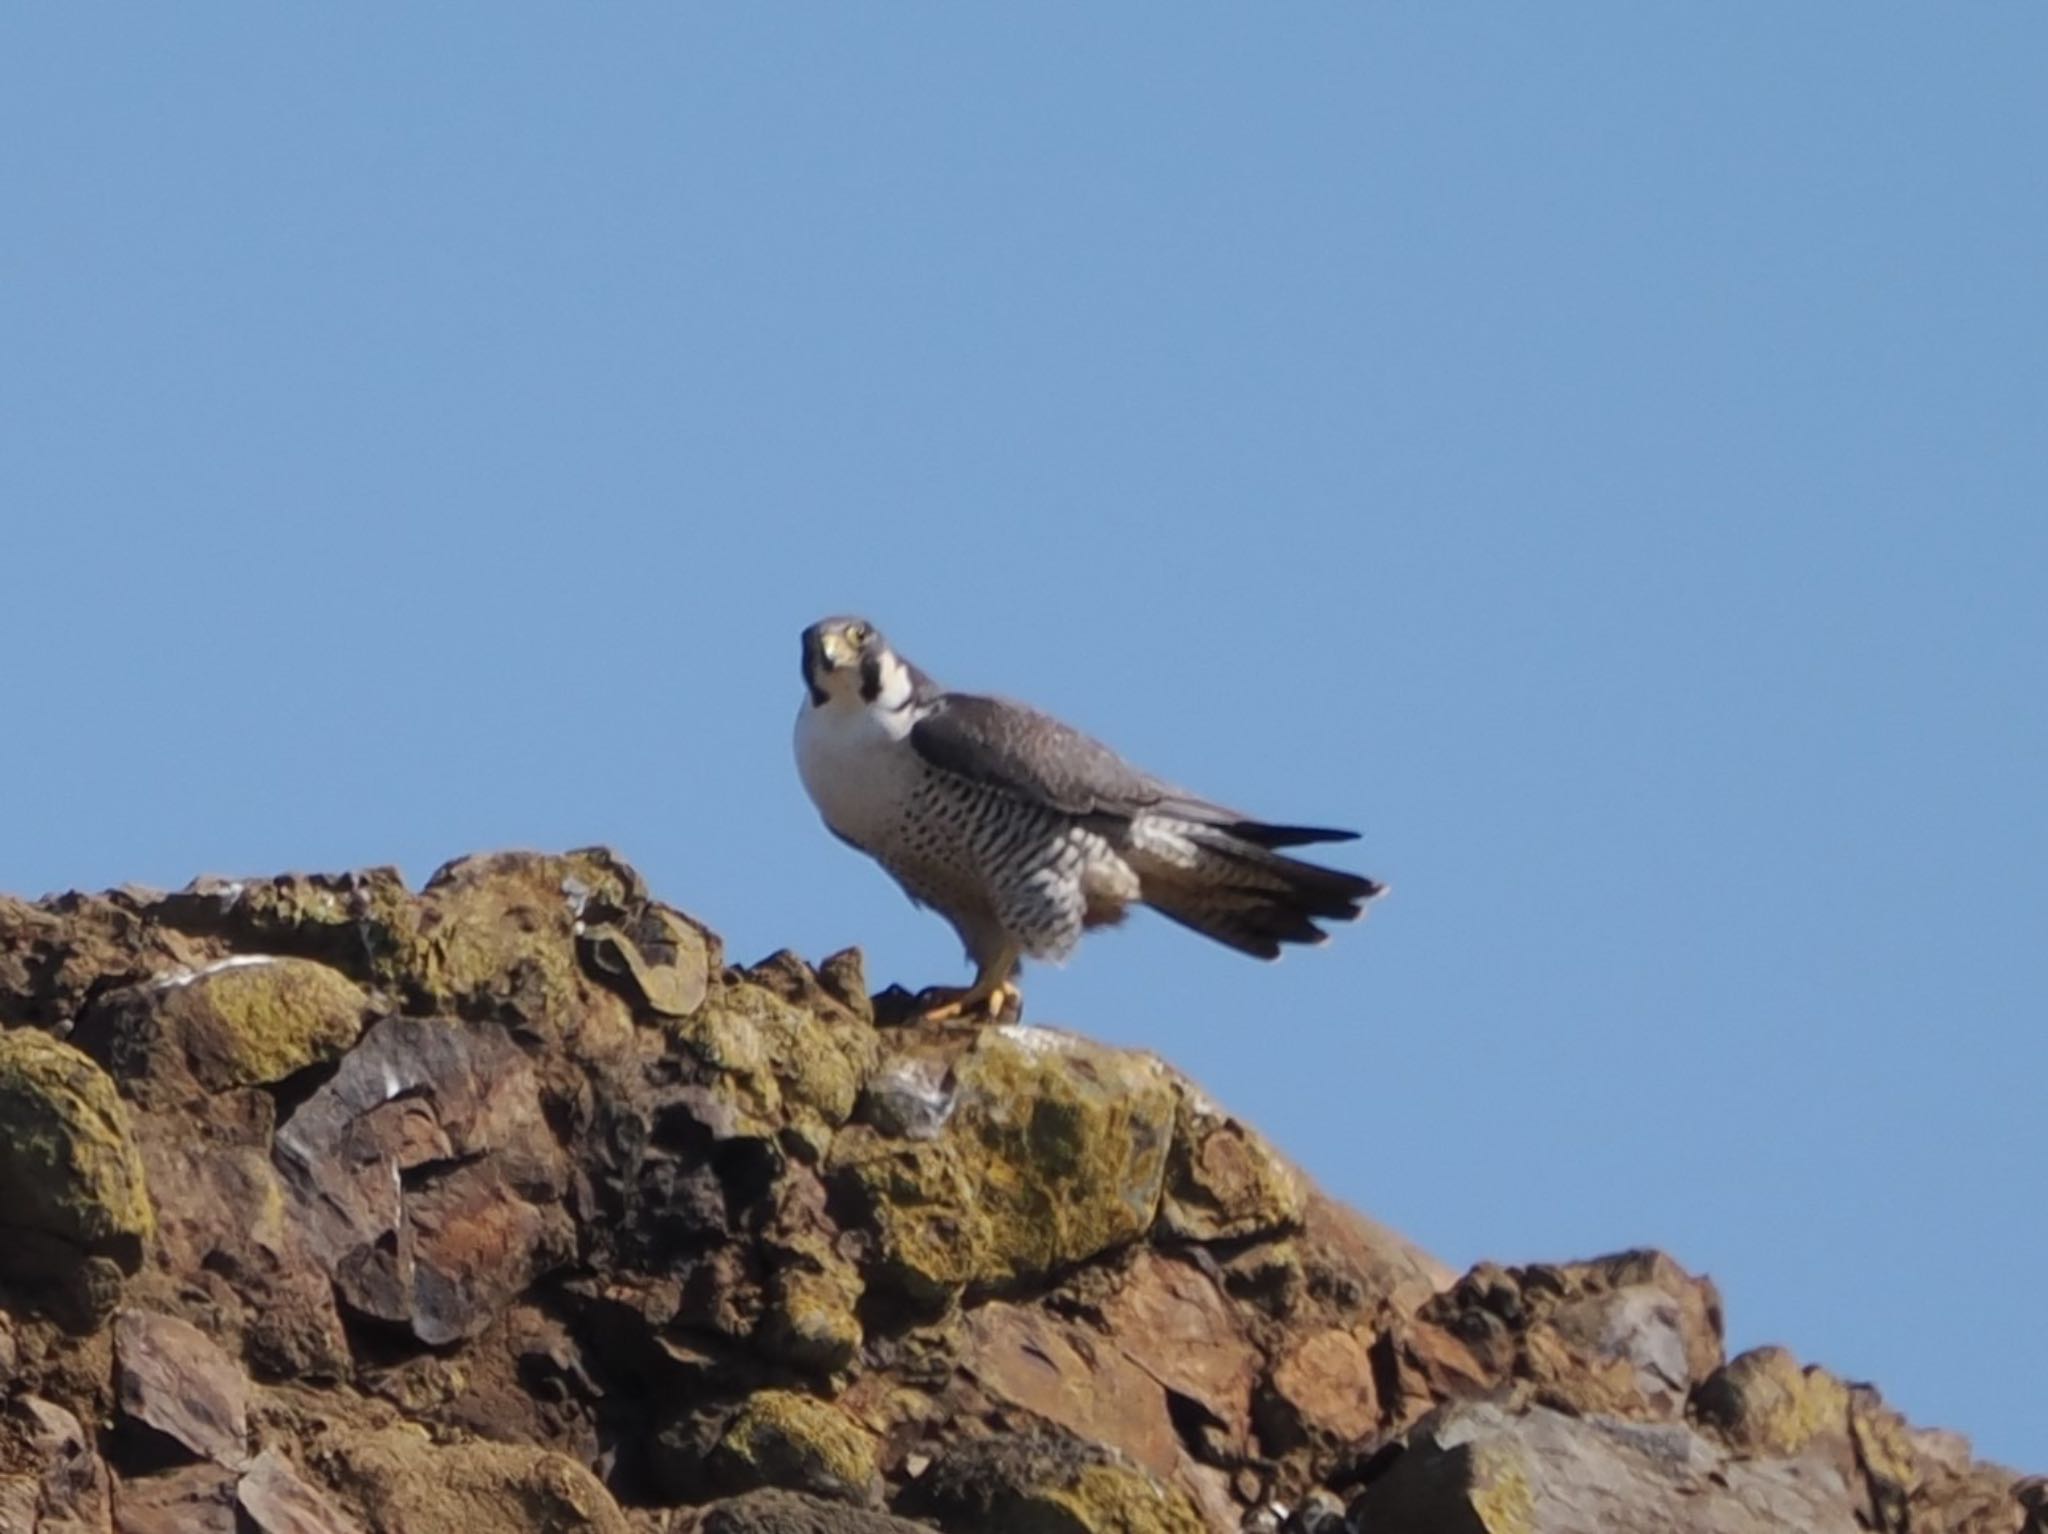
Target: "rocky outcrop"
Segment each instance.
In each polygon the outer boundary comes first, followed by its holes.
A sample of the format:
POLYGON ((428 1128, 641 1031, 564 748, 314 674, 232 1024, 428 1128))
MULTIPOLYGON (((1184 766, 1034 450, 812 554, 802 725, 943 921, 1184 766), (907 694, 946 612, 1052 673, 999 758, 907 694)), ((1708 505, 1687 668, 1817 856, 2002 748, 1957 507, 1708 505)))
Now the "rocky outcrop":
POLYGON ((1907 1426, 1875 1394, 1770 1348, 1727 1361, 1713 1286, 1654 1253, 1452 1275, 1394 1235, 1324 1198, 1260 1137, 1159 1060, 1044 1027, 936 1030, 907 1026, 901 993, 869 997, 857 954, 726 967, 718 940, 603 851, 464 859, 413 894, 391 870, 0 903, 0 1534, 380 1534, 671 1530, 717 1534, 1123 1534, 1837 1530, 2048 1532, 2043 1484, 1973 1461, 1960 1439, 1907 1426))

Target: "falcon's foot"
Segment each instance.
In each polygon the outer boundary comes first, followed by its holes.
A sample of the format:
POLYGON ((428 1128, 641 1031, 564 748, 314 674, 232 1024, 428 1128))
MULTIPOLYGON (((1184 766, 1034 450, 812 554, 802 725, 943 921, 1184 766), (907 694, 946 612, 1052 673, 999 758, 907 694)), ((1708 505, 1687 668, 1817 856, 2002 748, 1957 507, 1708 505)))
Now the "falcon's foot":
POLYGON ((969 988, 933 987, 920 993, 918 1011, 913 1021, 924 1024, 940 1024, 961 1021, 979 1025, 1019 1021, 1022 1014, 1022 991, 1012 982, 1005 980, 991 985, 980 982, 969 988))

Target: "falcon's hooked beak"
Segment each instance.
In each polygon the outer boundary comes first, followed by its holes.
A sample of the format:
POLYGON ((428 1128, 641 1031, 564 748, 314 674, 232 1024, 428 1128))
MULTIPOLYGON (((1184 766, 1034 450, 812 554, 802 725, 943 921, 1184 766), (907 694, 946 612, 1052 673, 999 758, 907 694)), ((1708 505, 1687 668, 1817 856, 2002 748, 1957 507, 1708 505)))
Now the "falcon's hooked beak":
POLYGON ((820 707, 837 698, 867 704, 879 701, 892 709, 908 698, 910 687, 907 669, 872 623, 857 618, 841 617, 822 620, 806 629, 803 635, 803 674, 812 704, 820 707))

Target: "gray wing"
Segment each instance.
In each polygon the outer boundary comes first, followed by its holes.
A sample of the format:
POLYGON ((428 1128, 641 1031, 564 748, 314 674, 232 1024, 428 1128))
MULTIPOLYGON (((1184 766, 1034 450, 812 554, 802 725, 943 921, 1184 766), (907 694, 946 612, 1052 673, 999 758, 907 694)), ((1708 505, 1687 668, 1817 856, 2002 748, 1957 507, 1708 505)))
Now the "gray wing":
POLYGON ((1356 833, 1318 828, 1269 825, 1180 790, 1132 767, 1107 746, 1040 711, 1004 699, 949 692, 940 696, 909 734, 913 748, 929 765, 1021 800, 1077 817, 1128 821, 1148 811, 1220 828, 1266 848, 1347 839, 1356 833))
POLYGON ((944 694, 910 732, 911 745, 929 765, 1017 798, 1079 817, 1108 814, 1126 819, 1160 802, 1171 790, 1130 766, 1103 744, 1039 711, 1006 700, 967 694, 944 694))

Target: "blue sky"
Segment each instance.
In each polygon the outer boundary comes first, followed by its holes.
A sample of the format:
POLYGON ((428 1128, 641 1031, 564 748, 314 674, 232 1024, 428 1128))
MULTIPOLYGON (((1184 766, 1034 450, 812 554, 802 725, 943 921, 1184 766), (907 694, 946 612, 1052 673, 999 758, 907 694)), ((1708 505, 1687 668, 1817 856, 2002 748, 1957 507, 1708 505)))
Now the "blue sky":
POLYGON ((822 611, 865 611, 940 679, 1049 706, 1168 776, 1275 817, 1358 825, 1348 863, 1395 886, 1363 928, 1263 967, 1146 920, 1026 979, 1032 1017, 1163 1052, 1267 1131, 1326 1185, 1454 1262, 1554 1260, 1655 1243, 1722 1284, 1735 1347, 1780 1340, 2024 1468, 2048 1469, 2042 1148, 2048 649, 2048 12, 2037 6, 1442 7, 597 7, 14 9, 0 32, 0 510, 9 740, 0 754, 0 887, 24 892, 395 861, 416 881, 464 850, 611 842, 744 957, 863 944, 876 982, 960 979, 953 938, 817 825, 790 764, 798 630, 822 611))

